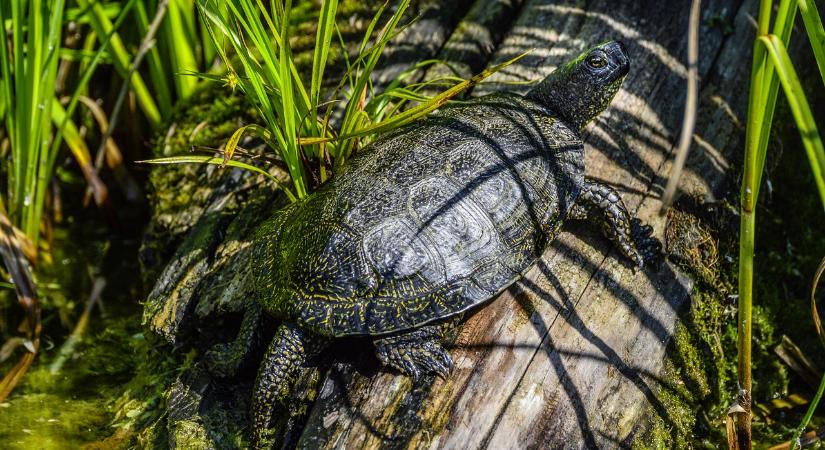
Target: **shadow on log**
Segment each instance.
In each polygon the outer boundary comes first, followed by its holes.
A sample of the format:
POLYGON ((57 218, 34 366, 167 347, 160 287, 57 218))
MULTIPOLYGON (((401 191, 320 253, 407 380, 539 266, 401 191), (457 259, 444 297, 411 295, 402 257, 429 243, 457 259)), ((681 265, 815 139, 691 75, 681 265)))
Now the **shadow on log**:
MULTIPOLYGON (((691 281, 670 263, 636 272, 622 262, 598 231, 576 225, 566 227, 527 276, 464 322, 450 349, 456 367, 446 379, 429 378, 415 384, 405 377, 379 369, 368 339, 348 339, 303 373, 289 410, 282 421, 285 448, 605 448, 630 446, 644 439, 655 417, 667 426, 676 427, 659 393, 670 389, 662 365, 679 317, 690 303, 691 281)), ((472 94, 480 95, 497 90, 525 90, 529 87, 511 83, 541 79, 561 63, 595 43, 618 38, 627 44, 633 67, 611 108, 585 130, 587 176, 616 186, 633 215, 652 225, 662 239, 667 219, 657 214, 683 110, 688 0, 667 4, 654 1, 624 2, 597 0, 565 2, 477 0, 464 20, 455 25, 454 12, 433 15, 411 27, 402 39, 432 39, 420 47, 405 41, 393 58, 407 51, 416 60, 440 55, 457 66, 476 70, 479 59, 494 65, 532 48, 534 53, 494 76, 472 94), (478 50, 459 51, 470 36, 486 36, 478 50)), ((263 217, 283 204, 249 175, 229 170, 211 196, 206 196, 192 227, 165 268, 146 304, 145 320, 152 331, 184 352, 229 340, 237 330, 238 316, 250 300, 245 289, 248 238, 263 217)), ((702 91, 695 143, 680 189, 693 196, 714 199, 725 182, 729 158, 738 153, 743 137, 742 120, 746 108, 745 85, 751 67, 747 55, 754 30, 749 18, 757 8, 754 0, 710 0, 705 2, 699 66, 702 91), (730 33, 713 24, 730 21, 733 25, 730 33)), ((235 379, 212 379, 198 363, 183 372, 169 390, 167 428, 172 446, 196 438, 218 448, 240 445, 250 387, 258 361, 245 361, 246 371, 235 379)), ((437 67, 420 76, 431 79, 442 74, 437 67)), ((393 62, 384 76, 391 78, 399 63, 393 62)))

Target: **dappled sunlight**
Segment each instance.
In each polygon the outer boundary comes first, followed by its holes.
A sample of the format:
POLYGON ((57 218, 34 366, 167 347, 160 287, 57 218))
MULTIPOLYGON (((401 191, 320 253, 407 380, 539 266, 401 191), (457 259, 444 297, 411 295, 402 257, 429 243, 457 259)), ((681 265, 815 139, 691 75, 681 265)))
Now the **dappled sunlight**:
MULTIPOLYGON (((346 320, 367 322, 346 303, 339 314, 308 314, 328 322, 339 320, 343 338, 299 371, 306 404, 287 427, 290 443, 310 448, 399 446, 419 448, 525 446, 554 448, 560 442, 577 442, 589 447, 631 445, 652 417, 663 427, 685 433, 678 418, 670 418, 670 401, 689 395, 664 372, 662 360, 684 364, 684 355, 667 353, 691 300, 692 282, 669 262, 653 257, 638 269, 601 233, 596 214, 565 215, 573 199, 555 198, 550 212, 529 197, 533 189, 556 193, 571 187, 579 173, 552 172, 553 179, 524 177, 521 168, 540 160, 555 168, 584 146, 572 159, 591 181, 613 186, 631 215, 653 226, 653 236, 664 236, 667 219, 656 214, 681 120, 685 75, 683 27, 686 21, 678 8, 656 7, 656 2, 579 1, 562 4, 547 0, 530 0, 507 7, 498 20, 480 15, 462 19, 459 15, 428 11, 401 34, 374 72, 376 85, 390 83, 413 62, 445 56, 444 65, 420 66, 405 81, 418 82, 449 74, 445 64, 454 64, 462 73, 500 63, 533 48, 527 56, 489 77, 469 93, 477 100, 456 102, 454 106, 474 104, 478 109, 434 127, 435 121, 450 117, 453 106, 440 106, 431 123, 404 132, 411 140, 396 139, 400 147, 361 148, 352 168, 369 174, 355 180, 337 167, 327 188, 307 202, 316 202, 330 191, 342 193, 323 210, 331 213, 305 220, 322 245, 327 228, 355 234, 354 245, 372 248, 358 238, 360 229, 407 208, 420 208, 404 226, 405 237, 428 242, 419 249, 398 251, 398 235, 370 235, 375 248, 390 256, 381 270, 410 277, 397 285, 412 292, 420 278, 436 284, 448 279, 432 249, 456 244, 455 235, 434 232, 446 216, 456 234, 471 235, 449 262, 459 271, 507 262, 497 237, 477 232, 487 220, 483 213, 459 214, 472 206, 467 200, 482 197, 496 203, 524 197, 523 205, 493 212, 537 227, 567 222, 546 234, 556 236, 534 267, 511 270, 508 280, 520 279, 505 290, 487 289, 454 308, 467 319, 448 348, 454 364, 449 375, 412 380, 380 365, 374 355, 373 336, 357 337, 346 320), (521 99, 512 96, 488 97, 497 115, 491 116, 477 97, 500 91, 525 93, 546 75, 585 49, 608 39, 622 40, 630 57, 630 71, 610 106, 578 135, 556 140, 531 132, 541 120, 520 115, 521 99), (429 263, 439 271, 415 272, 429 263), (462 150, 461 161, 445 157, 462 150), (397 180, 405 175, 410 186, 397 180)), ((164 312, 159 319, 180 346, 198 350, 229 339, 252 296, 245 291, 244 269, 264 262, 250 260, 247 237, 271 211, 265 201, 224 214, 212 208, 191 231, 205 250, 183 248, 157 285, 164 291, 148 301, 146 310, 164 312)), ((706 50, 713 62, 701 67, 703 93, 700 116, 716 114, 704 121, 725 123, 715 134, 698 127, 682 186, 691 194, 709 196, 730 168, 728 161, 738 128, 726 126, 742 113, 730 101, 729 60, 715 61, 730 38, 708 24, 706 50), (705 92, 721 85, 717 98, 705 92)), ((261 351, 252 349, 242 382, 203 375, 210 387, 197 404, 220 403, 226 412, 233 408, 218 392, 248 393, 261 351)), ((393 332, 441 320, 440 298, 386 319, 394 327, 366 331, 393 332)), ((370 285, 370 272, 356 277, 377 292, 394 292, 389 275, 370 285)), ((712 5, 726 17, 737 12, 737 1, 718 0, 712 5)), ((544 245, 520 244, 519 250, 535 258, 544 245)), ((189 393, 203 379, 179 376, 189 393)), ((260 329, 267 341, 279 323, 272 320, 260 329)), ((377 253, 359 249, 358 256, 378 261, 377 253)), ((348 252, 335 246, 330 261, 348 252)), ((355 304, 365 297, 353 294, 343 299, 355 304)), ((296 309, 305 312, 316 306, 297 302, 296 309)), ((586 92, 564 103, 577 105, 586 92)), ((365 106, 373 91, 365 90, 365 106)), ((736 28, 736 35, 752 31, 736 28)))
POLYGON ((632 24, 623 22, 606 13, 561 5, 552 4, 543 6, 539 9, 545 9, 556 14, 575 15, 579 15, 599 20, 598 21, 609 28, 607 35, 616 35, 617 40, 622 38, 633 41, 646 50, 677 76, 682 78, 686 78, 687 72, 685 65, 666 48, 654 40, 648 38, 638 30, 636 23, 632 24))

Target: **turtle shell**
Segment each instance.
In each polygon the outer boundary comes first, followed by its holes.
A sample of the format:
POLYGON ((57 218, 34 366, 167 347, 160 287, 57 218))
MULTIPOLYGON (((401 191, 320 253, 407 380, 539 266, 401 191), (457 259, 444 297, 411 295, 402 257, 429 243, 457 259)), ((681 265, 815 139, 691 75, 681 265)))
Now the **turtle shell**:
POLYGON ((583 146, 578 134, 538 104, 513 94, 496 94, 446 106, 425 119, 380 137, 354 157, 333 180, 302 201, 282 210, 260 227, 255 238, 256 288, 259 302, 272 314, 292 320, 317 333, 332 336, 381 334, 406 330, 453 316, 488 301, 517 280, 537 260, 548 242, 555 237, 584 180, 583 146))

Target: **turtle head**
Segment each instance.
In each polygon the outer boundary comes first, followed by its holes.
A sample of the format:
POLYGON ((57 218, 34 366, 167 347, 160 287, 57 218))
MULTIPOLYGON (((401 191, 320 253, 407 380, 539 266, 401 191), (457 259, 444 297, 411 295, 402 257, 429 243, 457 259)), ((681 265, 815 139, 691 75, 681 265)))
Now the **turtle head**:
POLYGON ((565 122, 579 130, 603 111, 609 104, 618 91, 630 65, 626 50, 623 44, 617 41, 608 41, 586 51, 564 66, 559 67, 528 92, 527 97, 545 105, 562 118, 565 122))

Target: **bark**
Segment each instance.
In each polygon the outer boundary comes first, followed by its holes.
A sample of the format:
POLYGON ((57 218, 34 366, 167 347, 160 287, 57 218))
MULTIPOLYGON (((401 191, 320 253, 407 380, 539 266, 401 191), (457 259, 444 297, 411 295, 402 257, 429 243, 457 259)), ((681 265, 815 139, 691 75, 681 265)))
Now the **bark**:
MULTIPOLYGON (((669 414, 657 397, 665 353, 680 313, 690 302, 691 282, 669 263, 635 273, 597 232, 569 225, 527 277, 467 321, 451 352, 456 365, 449 377, 413 386, 408 379, 388 372, 366 377, 347 365, 337 365, 323 386, 298 446, 302 448, 505 448, 614 447, 630 442, 647 428, 653 412, 667 423, 669 414)), ((634 65, 611 109, 586 130, 588 175, 618 187, 628 207, 661 235, 666 223, 657 213, 681 119, 684 97, 687 14, 689 2, 678 3, 590 1, 562 5, 549 1, 528 1, 491 62, 499 63, 531 48, 537 49, 520 63, 495 76, 475 94, 515 87, 505 82, 538 79, 594 43, 613 38, 625 41, 634 65)), ((705 16, 737 14, 732 36, 723 36, 723 30, 706 26, 702 29, 700 74, 704 82, 699 124, 682 191, 711 198, 724 181, 728 157, 737 154, 743 133, 740 124, 745 111, 743 84, 751 68, 741 49, 749 49, 753 31, 746 18, 754 3, 714 1, 705 5, 705 16)))

